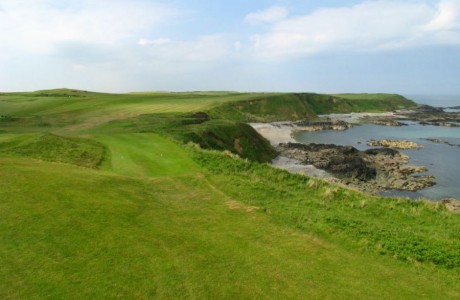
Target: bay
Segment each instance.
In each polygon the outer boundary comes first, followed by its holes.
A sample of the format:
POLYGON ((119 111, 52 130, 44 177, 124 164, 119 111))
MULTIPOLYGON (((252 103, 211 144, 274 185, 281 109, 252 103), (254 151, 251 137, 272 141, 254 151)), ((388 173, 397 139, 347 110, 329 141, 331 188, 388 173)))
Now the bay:
POLYGON ((425 125, 421 125, 417 122, 407 122, 408 126, 396 127, 391 127, 368 124, 364 124, 357 126, 345 131, 332 131, 332 130, 313 132, 297 132, 293 134, 293 138, 298 142, 303 143, 316 143, 346 145, 350 145, 360 150, 365 150, 372 147, 367 146, 367 142, 372 139, 403 139, 413 141, 423 146, 423 148, 418 150, 402 150, 401 152, 408 155, 411 158, 409 164, 429 167, 427 172, 423 174, 435 175, 437 184, 435 186, 414 192, 392 190, 383 192, 382 195, 391 196, 400 196, 414 198, 426 198, 436 200, 444 198, 455 198, 460 199, 460 128, 455 128, 425 125), (438 139, 442 141, 441 143, 435 143, 426 139, 438 139), (453 145, 445 144, 449 143, 453 145))

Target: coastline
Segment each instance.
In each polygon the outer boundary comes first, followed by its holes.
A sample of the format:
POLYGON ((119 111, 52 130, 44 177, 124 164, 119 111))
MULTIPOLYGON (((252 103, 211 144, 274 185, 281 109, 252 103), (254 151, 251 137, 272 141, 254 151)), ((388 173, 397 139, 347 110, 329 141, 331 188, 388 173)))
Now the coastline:
MULTIPOLYGON (((249 125, 270 142, 273 147, 277 148, 280 144, 287 143, 294 143, 296 142, 292 135, 298 129, 294 122, 290 121, 281 121, 283 122, 259 123, 249 123, 249 125)), ((288 172, 300 174, 307 176, 320 178, 336 182, 336 178, 332 175, 325 171, 317 168, 310 164, 304 164, 299 160, 281 155, 272 160, 272 166, 282 169, 287 170, 288 172)))
MULTIPOLYGON (((292 136, 295 131, 306 129, 297 126, 295 121, 277 121, 279 122, 261 123, 249 123, 257 132, 270 142, 272 146, 276 148, 281 144, 290 143, 296 143, 296 140, 292 136)), ((299 160, 280 155, 272 161, 272 166, 279 168, 284 169, 290 172, 325 179, 336 183, 339 180, 331 174, 310 164, 304 164, 299 160)), ((360 113, 338 114, 333 114, 319 115, 319 119, 329 119, 333 121, 344 121, 351 124, 356 124, 361 122, 366 118, 379 118, 383 117, 388 118, 393 118, 402 117, 398 112, 385 112, 383 113, 360 113)))
MULTIPOLYGON (((281 154, 271 162, 273 166, 290 172, 323 179, 338 184, 360 190, 370 194, 379 194, 384 191, 389 190, 414 191, 435 185, 434 177, 429 175, 415 175, 427 171, 426 167, 413 166, 407 165, 409 158, 395 150, 371 152, 357 150, 350 146, 350 150, 336 145, 315 145, 314 150, 310 147, 303 147, 293 139, 293 134, 297 131, 316 131, 329 129, 340 130, 345 130, 350 127, 331 128, 330 124, 336 122, 344 122, 350 125, 361 123, 373 123, 379 120, 384 120, 389 123, 393 123, 397 120, 407 118, 413 111, 396 112, 335 114, 321 115, 319 121, 313 122, 294 122, 250 123, 250 125, 272 144, 281 154), (365 175, 365 179, 360 178, 362 170, 369 173, 365 175), (325 126, 318 129, 318 124, 325 126), (302 125, 307 123, 311 128, 302 125)), ((407 141, 402 140, 400 144, 404 145, 407 141)), ((399 125, 386 125, 390 126, 401 126, 399 125)), ((381 150, 386 148, 377 148, 381 150)))

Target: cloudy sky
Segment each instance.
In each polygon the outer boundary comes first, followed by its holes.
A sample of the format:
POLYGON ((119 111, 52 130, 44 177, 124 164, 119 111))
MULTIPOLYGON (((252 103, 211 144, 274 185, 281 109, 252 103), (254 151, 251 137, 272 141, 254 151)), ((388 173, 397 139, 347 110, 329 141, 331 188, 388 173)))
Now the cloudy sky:
POLYGON ((406 94, 460 94, 460 0, 250 0, 171 0, 0 0, 0 91, 20 91, 64 87, 113 92, 169 90, 174 91, 209 90, 259 91, 367 92, 394 92, 406 94))

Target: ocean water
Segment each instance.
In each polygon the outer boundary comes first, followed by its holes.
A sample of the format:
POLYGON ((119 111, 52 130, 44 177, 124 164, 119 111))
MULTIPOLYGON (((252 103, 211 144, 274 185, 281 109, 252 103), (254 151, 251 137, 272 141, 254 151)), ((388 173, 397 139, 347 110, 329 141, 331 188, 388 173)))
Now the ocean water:
POLYGON ((460 104, 460 95, 403 95, 407 98, 412 100, 416 102, 416 103, 425 104, 437 107, 448 107, 459 106, 460 104))
POLYGON ((316 132, 296 132, 293 137, 297 141, 303 143, 316 143, 346 145, 350 145, 360 150, 365 150, 372 147, 367 146, 367 142, 372 139, 403 139, 413 141, 423 146, 423 148, 418 150, 401 150, 401 152, 408 155, 411 159, 409 164, 429 167, 428 171, 421 174, 429 174, 435 176, 437 184, 435 186, 414 192, 402 191, 386 191, 381 195, 396 196, 400 196, 414 198, 426 198, 436 200, 449 197, 460 199, 460 128, 452 128, 427 125, 428 126, 421 125, 417 122, 407 122, 408 126, 396 127, 381 126, 369 124, 359 125, 345 131, 332 131, 332 130, 316 132), (440 139, 454 145, 454 146, 443 143, 434 143, 426 139, 433 138, 440 139))

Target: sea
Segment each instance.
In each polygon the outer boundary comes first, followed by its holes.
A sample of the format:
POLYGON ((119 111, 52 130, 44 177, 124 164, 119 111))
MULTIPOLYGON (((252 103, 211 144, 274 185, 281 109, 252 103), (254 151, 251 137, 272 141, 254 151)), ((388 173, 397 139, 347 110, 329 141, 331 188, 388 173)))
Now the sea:
MULTIPOLYGON (((409 165, 426 166, 428 171, 420 175, 433 175, 436 179, 435 186, 412 192, 392 190, 382 192, 382 196, 391 196, 406 197, 415 199, 419 198, 437 200, 448 198, 460 199, 460 128, 426 125, 422 125, 417 122, 406 122, 407 126, 396 127, 365 124, 359 125, 345 131, 335 131, 331 130, 314 132, 296 132, 292 137, 299 143, 317 143, 343 145, 350 145, 360 150, 372 148, 366 145, 369 140, 392 139, 401 139, 413 141, 424 147, 417 150, 399 150, 410 157, 409 165), (442 142, 436 143, 428 139, 437 139, 442 142)), ((419 103, 443 108, 460 106, 460 96, 413 96, 405 96, 419 103)), ((459 111, 454 108, 448 111, 459 111)))

